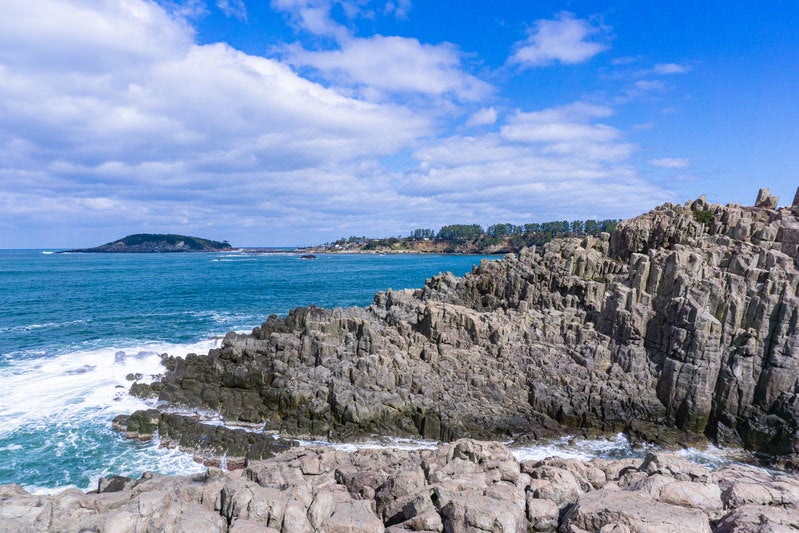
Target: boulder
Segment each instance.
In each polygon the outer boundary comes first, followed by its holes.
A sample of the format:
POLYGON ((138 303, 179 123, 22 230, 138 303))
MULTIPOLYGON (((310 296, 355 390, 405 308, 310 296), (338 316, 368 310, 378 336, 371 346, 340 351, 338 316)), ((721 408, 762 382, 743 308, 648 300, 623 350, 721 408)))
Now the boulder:
POLYGON ((799 512, 795 509, 787 509, 755 505, 744 505, 725 516, 718 524, 715 529, 715 533, 791 533, 799 529, 799 512))
POLYGON ((625 527, 632 532, 687 533, 711 533, 708 517, 703 511, 662 503, 634 492, 622 491, 610 491, 602 489, 582 496, 577 504, 567 512, 562 522, 561 531, 569 532, 588 531, 621 531, 625 529, 612 529, 625 527))

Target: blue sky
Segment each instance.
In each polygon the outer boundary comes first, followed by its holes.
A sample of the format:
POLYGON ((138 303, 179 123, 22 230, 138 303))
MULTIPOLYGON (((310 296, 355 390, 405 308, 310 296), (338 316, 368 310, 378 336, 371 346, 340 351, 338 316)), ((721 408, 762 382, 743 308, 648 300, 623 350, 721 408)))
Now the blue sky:
POLYGON ((0 225, 0 248, 90 246, 136 232, 182 233, 227 240, 239 246, 304 245, 351 235, 387 236, 454 223, 517 223, 634 216, 666 201, 685 202, 705 193, 711 202, 751 204, 762 185, 790 204, 799 179, 799 3, 786 1, 740 2, 541 1, 299 0, 0 0, 0 225))

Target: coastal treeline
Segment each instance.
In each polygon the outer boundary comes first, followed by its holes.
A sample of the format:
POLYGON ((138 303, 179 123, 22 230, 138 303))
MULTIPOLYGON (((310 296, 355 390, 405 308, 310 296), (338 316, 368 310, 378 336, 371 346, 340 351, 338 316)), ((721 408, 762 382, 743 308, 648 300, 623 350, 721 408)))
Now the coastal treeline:
POLYGON ((377 250, 385 248, 395 248, 422 242, 449 243, 455 245, 470 243, 480 249, 501 246, 512 249, 519 249, 525 246, 542 245, 555 238, 592 235, 597 236, 603 232, 612 233, 620 219, 590 220, 556 221, 518 225, 510 223, 496 223, 485 228, 478 224, 455 224, 442 226, 438 231, 430 228, 418 228, 413 230, 406 236, 382 238, 369 238, 365 236, 350 236, 331 243, 332 247, 357 247, 364 250, 377 250))

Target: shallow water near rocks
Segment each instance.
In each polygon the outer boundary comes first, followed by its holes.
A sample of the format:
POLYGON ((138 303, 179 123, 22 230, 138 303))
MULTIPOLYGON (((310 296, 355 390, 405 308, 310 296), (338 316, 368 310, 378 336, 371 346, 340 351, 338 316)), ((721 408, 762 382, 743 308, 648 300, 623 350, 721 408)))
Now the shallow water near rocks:
POLYGON ((70 486, 92 490, 100 477, 116 474, 137 477, 146 470, 168 474, 197 472, 204 469, 187 454, 161 448, 156 441, 142 443, 126 440, 110 426, 114 416, 150 406, 126 393, 131 383, 127 375, 142 374, 145 380, 164 371, 159 362, 162 352, 176 356, 206 352, 217 345, 227 331, 248 331, 272 314, 284 314, 294 307, 313 304, 324 307, 368 305, 378 290, 421 287, 426 279, 444 270, 461 276, 482 260, 481 256, 409 255, 320 255, 315 261, 301 260, 297 254, 59 254, 38 250, 0 250, 0 483, 18 483, 31 490, 48 492, 70 486))

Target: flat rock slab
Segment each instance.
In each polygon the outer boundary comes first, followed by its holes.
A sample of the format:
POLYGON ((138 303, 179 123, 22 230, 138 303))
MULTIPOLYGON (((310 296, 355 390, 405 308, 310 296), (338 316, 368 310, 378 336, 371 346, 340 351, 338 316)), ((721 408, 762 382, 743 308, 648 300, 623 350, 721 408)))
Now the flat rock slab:
POLYGON ((561 527, 562 531, 572 532, 605 530, 601 528, 617 526, 626 526, 631 533, 711 533, 708 515, 701 511, 662 503, 635 492, 607 490, 603 489, 582 496, 577 504, 567 514, 561 527))

